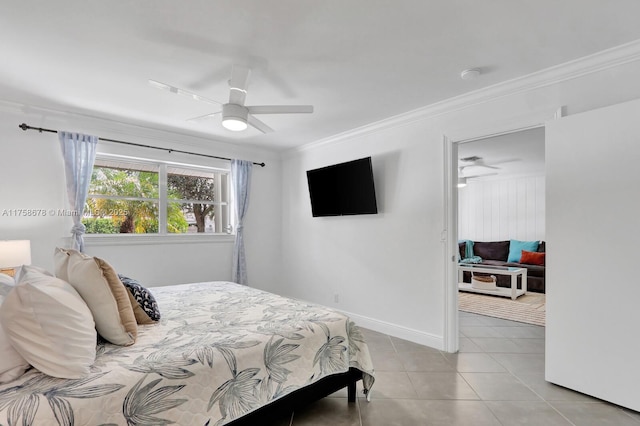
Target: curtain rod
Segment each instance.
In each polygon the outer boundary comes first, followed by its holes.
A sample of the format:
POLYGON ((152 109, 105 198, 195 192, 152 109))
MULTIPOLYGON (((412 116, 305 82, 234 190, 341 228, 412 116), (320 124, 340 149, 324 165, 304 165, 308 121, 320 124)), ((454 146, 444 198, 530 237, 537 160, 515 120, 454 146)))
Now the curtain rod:
MULTIPOLYGON (((116 143, 146 148, 161 150, 166 151, 170 153, 174 152, 203 157, 212 158, 231 161, 233 159, 229 158, 223 157, 192 152, 180 150, 165 148, 142 144, 118 140, 103 138, 99 137, 99 139, 103 141, 116 143)), ((28 125, 24 123, 18 126, 24 131, 29 130, 36 130, 41 133, 43 132, 58 133, 57 130, 34 127, 28 125)), ((252 162, 254 165, 258 165, 264 168, 266 164, 263 161, 262 163, 252 162)))

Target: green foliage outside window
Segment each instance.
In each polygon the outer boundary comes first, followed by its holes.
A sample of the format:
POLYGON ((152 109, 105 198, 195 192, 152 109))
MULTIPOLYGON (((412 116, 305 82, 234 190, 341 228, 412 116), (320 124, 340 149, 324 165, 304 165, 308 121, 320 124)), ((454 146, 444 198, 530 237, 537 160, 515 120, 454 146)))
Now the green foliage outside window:
MULTIPOLYGON (((86 228, 86 234, 100 234, 133 233, 139 234, 158 233, 159 229, 159 173, 155 171, 145 171, 130 169, 123 169, 95 166, 93 172, 82 221, 86 228), (94 197, 96 195, 105 196, 114 198, 94 197)), ((167 209, 167 233, 186 233, 190 226, 184 213, 192 213, 196 223, 197 232, 205 232, 205 219, 214 219, 214 205, 194 202, 171 202, 171 200, 184 200, 213 201, 214 191, 214 179, 206 177, 169 174, 167 181, 168 198, 167 209)))
MULTIPOLYGON (((167 180, 170 199, 183 199, 203 201, 214 201, 214 192, 215 186, 214 179, 205 177, 173 174, 169 174, 167 180)), ((186 204, 184 207, 188 212, 193 213, 196 222, 197 232, 201 233, 205 231, 205 222, 206 218, 213 219, 214 215, 214 205, 194 202, 186 204)), ((180 204, 176 203, 169 204, 176 204, 180 209, 180 204)))
POLYGON ((86 217, 82 219, 82 223, 85 225, 87 234, 113 234, 118 233, 118 227, 114 223, 112 219, 106 218, 88 218, 86 217))

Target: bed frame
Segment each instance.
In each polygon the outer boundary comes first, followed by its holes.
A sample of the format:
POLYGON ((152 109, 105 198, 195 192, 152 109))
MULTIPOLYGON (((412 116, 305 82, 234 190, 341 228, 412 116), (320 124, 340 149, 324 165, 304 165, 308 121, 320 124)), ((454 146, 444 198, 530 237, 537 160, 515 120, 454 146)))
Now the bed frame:
POLYGON ((282 419, 283 416, 346 387, 348 391, 348 402, 352 403, 356 401, 356 382, 362 379, 362 372, 354 368, 350 368, 348 372, 328 376, 321 379, 312 385, 307 386, 299 389, 250 413, 227 424, 229 426, 254 426, 258 424, 267 424, 282 419))

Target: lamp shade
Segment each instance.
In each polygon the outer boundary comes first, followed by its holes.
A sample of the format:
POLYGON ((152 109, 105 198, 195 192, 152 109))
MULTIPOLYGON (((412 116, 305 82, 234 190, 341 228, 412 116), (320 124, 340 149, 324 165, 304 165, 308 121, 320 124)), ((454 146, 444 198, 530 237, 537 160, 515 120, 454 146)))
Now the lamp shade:
POLYGON ((31 257, 30 240, 2 240, 0 243, 0 268, 15 268, 27 264, 27 265, 31 264, 31 257))

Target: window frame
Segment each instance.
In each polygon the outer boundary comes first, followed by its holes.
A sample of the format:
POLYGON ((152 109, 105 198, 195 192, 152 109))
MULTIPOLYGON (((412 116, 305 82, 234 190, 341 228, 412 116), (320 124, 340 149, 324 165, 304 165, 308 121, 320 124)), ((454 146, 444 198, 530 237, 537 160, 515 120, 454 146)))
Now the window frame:
POLYGON ((158 179, 158 198, 151 199, 140 197, 114 196, 87 193, 87 198, 128 199, 156 202, 158 203, 158 233, 150 233, 83 234, 86 246, 99 245, 145 244, 167 243, 230 242, 235 240, 236 227, 233 206, 234 201, 231 189, 231 173, 230 168, 183 163, 154 159, 133 157, 113 154, 99 153, 95 155, 97 161, 102 160, 109 162, 118 161, 125 169, 128 164, 134 171, 136 164, 145 164, 157 167, 158 179), (167 211, 169 202, 204 201, 202 200, 192 200, 172 199, 168 198, 168 168, 174 168, 201 171, 212 173, 216 176, 226 175, 226 179, 215 179, 215 184, 219 194, 226 196, 226 201, 207 202, 222 207, 227 210, 219 216, 226 216, 226 221, 229 231, 225 232, 201 233, 168 233, 167 228, 167 211))

